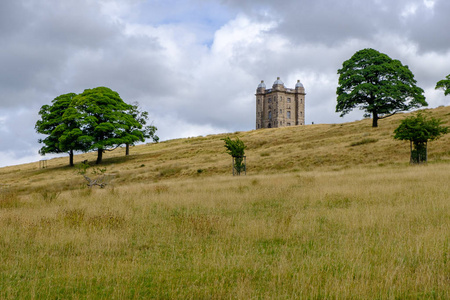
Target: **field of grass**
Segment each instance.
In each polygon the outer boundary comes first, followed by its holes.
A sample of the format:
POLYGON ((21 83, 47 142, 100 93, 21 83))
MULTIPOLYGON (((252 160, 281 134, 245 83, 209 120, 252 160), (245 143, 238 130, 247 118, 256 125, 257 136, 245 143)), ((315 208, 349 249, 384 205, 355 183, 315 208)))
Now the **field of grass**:
MULTIPOLYGON (((247 151, 248 175, 231 177, 231 160, 225 152, 221 135, 176 140, 134 147, 130 158, 123 157, 123 150, 105 154, 105 168, 114 178, 105 189, 87 188, 83 178, 67 166, 68 158, 50 159, 47 169, 39 169, 37 163, 0 169, 0 299, 158 298, 223 299, 275 298, 430 299, 450 299, 450 145, 448 136, 429 144, 429 164, 420 166, 409 166, 409 144, 392 140, 392 132, 403 115, 380 122, 380 128, 370 128, 370 120, 338 125, 317 125, 234 133, 249 146, 247 151)), ((450 120, 450 107, 444 107, 430 111, 444 120, 450 120)), ((94 153, 76 156, 76 161, 95 160, 94 153)))

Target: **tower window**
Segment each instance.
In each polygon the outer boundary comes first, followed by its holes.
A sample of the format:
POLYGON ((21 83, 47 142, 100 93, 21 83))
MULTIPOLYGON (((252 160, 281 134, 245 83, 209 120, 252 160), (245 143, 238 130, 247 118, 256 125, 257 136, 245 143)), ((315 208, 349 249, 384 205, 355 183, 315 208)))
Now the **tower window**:
POLYGON ((291 98, 287 98, 287 103, 291 103, 291 98))
POLYGON ((291 117, 291 112, 289 111, 287 111, 287 119, 290 119, 291 117))
POLYGON ((272 113, 270 110, 268 113, 268 118, 271 119, 272 117, 272 113))
POLYGON ((268 103, 271 103, 272 101, 272 99, 270 98, 268 98, 268 103))

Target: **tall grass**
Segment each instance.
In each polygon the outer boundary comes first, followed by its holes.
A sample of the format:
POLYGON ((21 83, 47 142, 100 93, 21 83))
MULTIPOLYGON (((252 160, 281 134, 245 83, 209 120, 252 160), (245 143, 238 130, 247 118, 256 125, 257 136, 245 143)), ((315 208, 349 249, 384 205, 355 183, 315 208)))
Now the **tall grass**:
MULTIPOLYGON (((107 154, 103 166, 114 179, 105 189, 87 188, 84 178, 67 165, 67 157, 49 160, 47 169, 38 169, 37 163, 0 168, 0 299, 70 298, 188 298, 193 299, 308 298, 450 299, 450 285, 450 187, 447 182, 450 157, 450 135, 429 144, 429 165, 415 167, 409 166, 409 144, 393 140, 392 133, 404 116, 400 115, 380 121, 380 128, 371 128, 371 120, 342 124, 324 124, 233 133, 247 144, 247 176, 232 177, 229 156, 224 151, 222 135, 181 139, 133 147, 130 156, 124 157, 123 148, 107 154)), ((450 106, 429 111, 436 117, 450 122, 450 106)), ((75 161, 95 161, 95 152, 75 156, 75 161)))
POLYGON ((417 167, 399 166, 371 167, 234 177, 222 176, 167 179, 163 182, 134 183, 101 189, 75 189, 64 191, 49 202, 32 194, 19 196, 20 205, 0 205, 0 299, 35 298, 180 298, 202 299, 237 298, 349 298, 356 299, 379 298, 423 298, 450 299, 449 233, 450 229, 450 187, 448 183, 448 164, 443 163, 417 167))

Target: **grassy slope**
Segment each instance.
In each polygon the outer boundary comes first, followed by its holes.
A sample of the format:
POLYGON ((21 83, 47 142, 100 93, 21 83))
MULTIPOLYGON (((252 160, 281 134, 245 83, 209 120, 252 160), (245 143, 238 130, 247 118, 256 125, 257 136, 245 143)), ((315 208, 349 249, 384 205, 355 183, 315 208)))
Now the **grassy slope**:
MULTIPOLYGON (((409 144, 392 140, 392 133, 403 115, 380 121, 380 128, 372 129, 370 120, 334 125, 316 125, 235 133, 247 144, 248 176, 230 177, 230 157, 224 151, 222 135, 168 141, 163 143, 134 147, 129 158, 124 157, 123 149, 104 156, 107 172, 117 175, 113 186, 102 189, 82 189, 83 179, 67 166, 68 158, 49 160, 47 169, 39 170, 37 163, 0 169, 2 188, 0 195, 0 299, 33 298, 241 298, 360 298, 425 298, 448 299, 450 292, 449 264, 450 198, 449 174, 450 150, 449 135, 429 145, 430 162, 427 166, 409 167, 409 144)), ((430 112, 450 123, 450 107, 441 107, 430 112)), ((94 153, 76 156, 76 161, 95 160, 94 153)))
MULTIPOLYGON (((238 136, 249 147, 246 151, 248 170, 249 174, 264 174, 308 171, 313 170, 337 170, 356 167, 373 167, 387 165, 404 165, 409 163, 409 143, 393 140, 393 131, 405 115, 400 114, 380 121, 379 128, 372 128, 370 119, 345 124, 322 124, 276 129, 258 130, 167 141, 157 144, 140 145, 132 148, 130 157, 124 157, 124 149, 106 153, 103 166, 107 168, 107 173, 116 175, 116 184, 156 181, 171 177, 188 177, 197 176, 199 169, 203 170, 201 176, 227 174, 231 172, 231 158, 225 152, 221 138, 238 136)), ((69 158, 56 158, 48 161, 48 169, 39 171, 38 163, 27 164, 0 169, 1 183, 27 191, 48 186, 48 179, 52 180, 54 188, 68 189, 80 184, 84 180, 71 168, 67 166, 69 158)), ((450 161, 450 134, 429 144, 429 159, 430 163, 450 161)), ((429 110, 433 116, 440 118, 450 125, 450 106, 429 110)), ((75 163, 85 160, 95 162, 95 152, 75 156, 75 163)))

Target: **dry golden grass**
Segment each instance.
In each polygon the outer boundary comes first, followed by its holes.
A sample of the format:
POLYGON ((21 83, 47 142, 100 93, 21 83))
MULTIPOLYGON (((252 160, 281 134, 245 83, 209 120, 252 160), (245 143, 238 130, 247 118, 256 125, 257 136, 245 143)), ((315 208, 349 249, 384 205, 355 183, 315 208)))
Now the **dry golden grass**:
MULTIPOLYGON (((258 130, 167 141, 157 144, 140 145, 132 148, 130 157, 124 157, 124 149, 119 148, 115 151, 105 153, 103 166, 107 167, 107 173, 116 175, 115 184, 117 185, 141 182, 145 183, 175 178, 188 178, 200 176, 223 175, 229 174, 231 170, 231 158, 225 153, 222 138, 238 136, 249 147, 246 151, 248 170, 249 174, 265 174, 299 172, 315 170, 338 170, 357 167, 373 167, 389 165, 407 165, 409 161, 409 142, 393 140, 393 132, 405 115, 400 114, 380 121, 380 128, 372 128, 370 119, 344 124, 322 124, 275 129, 258 130)), ((68 167, 68 157, 48 160, 48 169, 39 169, 39 163, 34 163, 4 168, 0 168, 1 184, 26 191, 43 188, 58 189, 78 188, 80 184, 84 183, 82 178, 78 178, 73 168, 68 167), (52 185, 47 184, 51 181, 52 185)), ((429 144, 429 163, 450 162, 450 134, 429 144)), ((450 106, 427 110, 434 116, 440 118, 450 125, 450 106)), ((88 153, 75 156, 76 163, 86 160, 95 163, 96 153, 88 153)))
MULTIPOLYGON (((49 168, 40 171, 34 163, 0 169, 2 184, 0 192, 0 299, 33 298, 162 298, 219 299, 278 298, 425 299, 450 299, 450 195, 449 174, 450 148, 448 136, 430 144, 430 164, 421 166, 409 166, 409 144, 392 140, 392 133, 402 116, 381 121, 380 128, 371 129, 369 120, 339 125, 317 125, 236 133, 249 147, 247 154, 248 176, 232 177, 229 157, 224 151, 222 135, 177 140, 134 147, 130 158, 122 157, 123 152, 107 153, 105 161, 107 172, 117 176, 105 189, 86 189, 84 179, 66 165, 67 158, 48 161, 49 168)), ((433 114, 449 120, 450 107, 434 109, 433 114)), ((96 159, 92 153, 75 157, 77 161, 96 159)))

